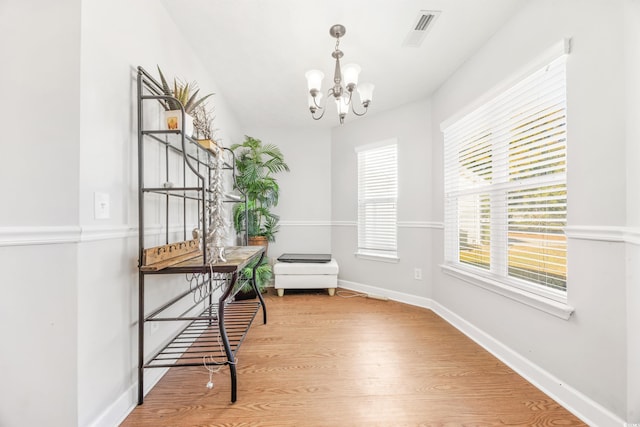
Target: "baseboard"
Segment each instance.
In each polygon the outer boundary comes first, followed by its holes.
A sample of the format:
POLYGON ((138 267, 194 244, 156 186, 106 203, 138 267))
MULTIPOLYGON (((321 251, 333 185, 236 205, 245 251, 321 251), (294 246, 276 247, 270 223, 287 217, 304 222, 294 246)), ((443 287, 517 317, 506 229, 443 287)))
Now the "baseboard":
POLYGON ((341 288, 373 295, 387 297, 388 299, 420 307, 431 309, 431 305, 432 301, 430 299, 409 294, 389 290, 339 279, 337 285, 341 288))
POLYGON ((625 426, 626 422, 599 404, 560 380, 478 328, 445 307, 429 298, 420 297, 340 279, 337 284, 342 288, 374 295, 384 296, 392 300, 429 309, 433 311, 446 321, 504 363, 543 392, 549 396, 590 426, 595 427, 602 427, 625 426))
MULTIPOLYGON (((138 385, 137 382, 133 384, 123 393, 104 411, 92 422, 88 425, 91 427, 114 427, 119 426, 134 409, 137 405, 137 395, 138 385)), ((144 379, 145 387, 144 394, 146 395, 160 380, 168 370, 168 368, 147 369, 144 374, 144 379)))

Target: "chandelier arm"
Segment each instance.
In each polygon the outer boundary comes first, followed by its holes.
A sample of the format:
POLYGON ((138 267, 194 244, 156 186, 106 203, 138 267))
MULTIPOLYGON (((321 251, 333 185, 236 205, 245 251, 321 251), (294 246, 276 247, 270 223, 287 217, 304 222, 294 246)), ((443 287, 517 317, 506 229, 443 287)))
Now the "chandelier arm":
POLYGON ((316 97, 312 97, 314 104, 317 109, 323 109, 323 107, 319 105, 316 101, 316 97))
POLYGON ((361 116, 365 115, 368 111, 368 106, 364 107, 365 108, 363 112, 361 113, 359 113, 355 110, 354 105, 356 103, 351 103, 351 109, 353 113, 357 116, 361 116))
POLYGON ((317 117, 314 114, 314 112, 311 113, 311 115, 314 120, 318 120, 322 119, 326 111, 327 110, 323 109, 321 114, 317 117))
POLYGON ((353 93, 353 91, 349 91, 348 90, 349 96, 346 102, 347 105, 351 104, 353 93))
POLYGON ((322 119, 326 111, 326 107, 328 100, 329 96, 332 95, 332 91, 330 88, 327 92, 327 96, 324 102, 324 107, 320 105, 316 102, 316 97, 313 97, 315 108, 316 106, 316 110, 315 112, 312 108, 311 111, 311 115, 314 120, 318 120, 322 119), (316 117, 315 114, 317 110, 321 110, 321 114, 320 115, 316 117))

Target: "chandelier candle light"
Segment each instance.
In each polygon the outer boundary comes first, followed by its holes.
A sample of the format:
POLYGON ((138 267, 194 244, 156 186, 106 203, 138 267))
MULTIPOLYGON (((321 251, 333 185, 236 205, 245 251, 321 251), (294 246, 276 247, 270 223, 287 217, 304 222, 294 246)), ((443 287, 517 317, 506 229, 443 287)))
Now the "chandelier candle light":
MULTIPOLYGON (((340 37, 344 36, 346 30, 343 25, 337 24, 331 27, 329 31, 330 35, 337 39, 334 51, 331 56, 335 59, 334 86, 328 90, 327 96, 333 96, 335 100, 339 116, 340 123, 343 124, 350 105, 352 110, 355 115, 360 116, 365 115, 372 100, 372 93, 375 86, 371 83, 362 83, 358 85, 358 77, 361 70, 360 66, 353 64, 348 64, 344 66, 344 73, 341 69, 340 60, 344 53, 339 49, 340 37), (356 88, 359 94, 361 103, 365 110, 359 114, 353 106, 353 93, 356 88)), ((320 120, 324 115, 325 111, 325 107, 320 106, 322 97, 321 86, 324 73, 318 70, 310 70, 304 74, 307 79, 309 92, 309 107, 313 120, 320 120), (317 110, 322 110, 320 115, 316 116, 317 110)))

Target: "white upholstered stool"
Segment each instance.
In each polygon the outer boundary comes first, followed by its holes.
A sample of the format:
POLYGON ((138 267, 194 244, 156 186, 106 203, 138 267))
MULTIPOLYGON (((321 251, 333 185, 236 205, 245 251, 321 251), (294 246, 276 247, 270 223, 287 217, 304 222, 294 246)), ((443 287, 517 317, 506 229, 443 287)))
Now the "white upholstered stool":
POLYGON ((330 261, 325 263, 283 262, 278 262, 274 265, 275 285, 279 296, 284 296, 284 289, 311 289, 326 288, 331 296, 335 295, 335 290, 337 286, 338 265, 334 258, 330 261))

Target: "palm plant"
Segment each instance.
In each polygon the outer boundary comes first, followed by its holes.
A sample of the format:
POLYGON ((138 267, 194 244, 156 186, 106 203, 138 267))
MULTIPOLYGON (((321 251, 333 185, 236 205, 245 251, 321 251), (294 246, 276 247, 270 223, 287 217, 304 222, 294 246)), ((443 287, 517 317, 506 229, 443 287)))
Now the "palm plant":
POLYGON ((235 205, 233 210, 234 226, 238 234, 244 231, 245 220, 246 220, 248 236, 264 236, 269 241, 274 241, 278 228, 279 216, 271 212, 271 208, 277 205, 279 197, 279 186, 272 174, 290 170, 284 159, 283 155, 278 147, 272 144, 262 144, 261 140, 246 135, 243 144, 235 144, 230 147, 236 154, 236 168, 238 174, 236 178, 236 188, 246 195, 247 200, 246 205, 242 203, 235 205))
MULTIPOLYGON (((266 258, 263 258, 259 265, 256 268, 256 284, 258 291, 263 292, 267 285, 271 280, 273 276, 273 271, 271 266, 266 258)), ((235 289, 242 293, 251 295, 253 288, 251 288, 248 281, 243 281, 239 280, 235 289)), ((244 278, 251 280, 253 277, 253 269, 256 265, 258 261, 254 260, 246 267, 242 271, 244 278)))

